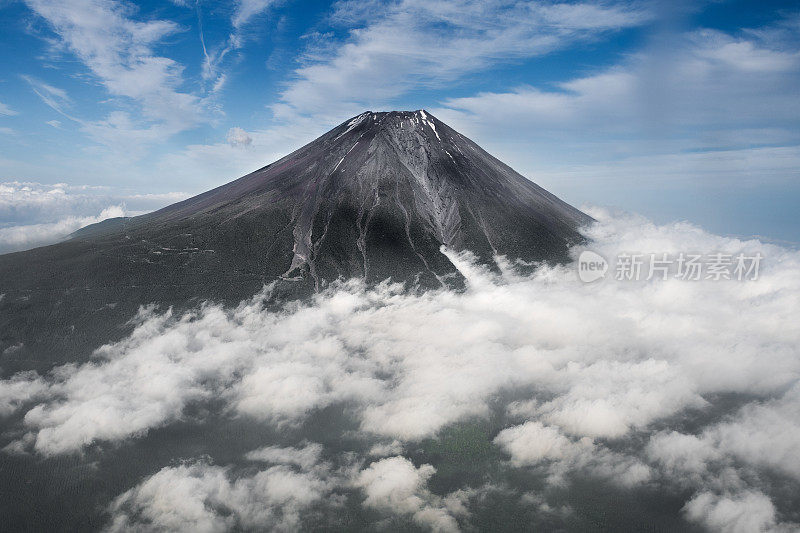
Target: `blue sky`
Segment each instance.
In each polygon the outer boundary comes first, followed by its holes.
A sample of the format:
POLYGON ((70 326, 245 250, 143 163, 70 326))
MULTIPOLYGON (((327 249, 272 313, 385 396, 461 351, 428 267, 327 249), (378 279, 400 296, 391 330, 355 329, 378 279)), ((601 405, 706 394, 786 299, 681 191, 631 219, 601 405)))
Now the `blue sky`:
POLYGON ((800 242, 800 11, 794 2, 679 2, 615 1, 576 3, 449 0, 349 1, 185 0, 134 2, 115 0, 0 0, 0 250, 25 247, 108 215, 143 212, 228 181, 272 161, 363 110, 426 109, 470 137, 529 178, 576 205, 605 205, 637 212, 659 221, 689 220, 718 233, 800 242))

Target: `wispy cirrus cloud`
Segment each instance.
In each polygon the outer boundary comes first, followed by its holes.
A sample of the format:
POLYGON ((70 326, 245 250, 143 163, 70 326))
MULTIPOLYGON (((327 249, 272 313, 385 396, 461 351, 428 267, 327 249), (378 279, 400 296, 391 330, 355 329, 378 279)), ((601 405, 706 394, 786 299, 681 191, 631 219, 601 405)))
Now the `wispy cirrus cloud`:
POLYGON ((649 18, 647 11, 636 4, 536 3, 477 2, 469 0, 424 2, 416 0, 404 0, 399 2, 340 2, 336 6, 330 22, 348 27, 349 36, 344 43, 317 41, 306 52, 304 64, 294 72, 294 78, 273 108, 278 117, 288 117, 294 114, 354 114, 371 105, 380 105, 413 89, 436 87, 499 63, 542 55, 578 42, 593 39, 605 33, 641 24, 649 18))
POLYGON ((236 8, 232 17, 231 22, 233 27, 238 30, 242 28, 256 17, 273 7, 281 3, 286 0, 238 0, 236 3, 236 8))
POLYGON ((701 134, 726 130, 731 137, 736 130, 788 127, 800 121, 800 105, 793 96, 793 90, 800 79, 800 48, 795 44, 790 47, 773 48, 765 41, 731 35, 717 31, 703 30, 674 37, 670 50, 651 50, 635 55, 625 63, 597 73, 559 83, 556 90, 522 87, 506 92, 489 92, 467 97, 446 99, 438 113, 454 121, 472 118, 475 124, 487 128, 498 128, 513 118, 533 136, 538 130, 544 139, 561 130, 574 139, 581 140, 580 132, 588 129, 592 134, 631 135, 643 131, 656 138, 660 132, 666 136, 674 132, 701 134))
MULTIPOLYGON (((652 15, 639 3, 585 4, 532 3, 511 5, 501 2, 473 2, 468 0, 425 2, 406 0, 399 2, 337 2, 326 22, 347 32, 346 39, 329 41, 327 36, 307 35, 308 44, 301 57, 301 65, 287 81, 278 101, 269 104, 276 118, 273 123, 250 132, 252 151, 233 150, 225 142, 189 145, 179 152, 166 155, 158 166, 180 175, 189 171, 195 176, 232 175, 257 168, 321 134, 329 127, 368 108, 387 106, 410 90, 437 88, 497 64, 543 55, 578 42, 595 39, 617 30, 644 24, 652 15)), ((248 19, 238 14, 251 13, 254 5, 264 12, 278 3, 258 1, 251 4, 240 3, 233 18, 248 19)))
MULTIPOLYGON (((587 201, 617 203, 621 186, 640 202, 652 187, 681 189, 688 198, 702 189, 712 199, 721 186, 728 191, 742 190, 740 204, 747 204, 747 189, 763 186, 782 187, 797 181, 800 164, 800 103, 796 97, 800 81, 800 42, 777 31, 784 21, 763 29, 727 33, 714 30, 697 30, 671 35, 668 47, 659 42, 631 56, 617 65, 544 87, 526 86, 447 99, 431 109, 440 119, 481 142, 497 156, 546 187, 559 187, 562 193, 587 201)), ((729 231, 742 232, 755 230, 728 220, 729 231)), ((701 212, 677 215, 710 224, 701 212)))
POLYGON ((184 89, 183 66, 174 60, 154 53, 154 47, 165 38, 182 30, 176 23, 165 20, 135 21, 136 10, 129 4, 114 0, 71 0, 65 1, 27 0, 27 6, 45 20, 58 37, 60 44, 81 61, 113 97, 136 103, 142 118, 134 117, 127 109, 111 112, 104 120, 94 121, 81 120, 84 130, 100 143, 119 146, 125 143, 128 147, 155 142, 209 121, 213 114, 201 97, 184 89))
POLYGON ((203 7, 199 0, 189 1, 181 1, 177 4, 186 7, 192 7, 196 10, 199 35, 203 53, 203 61, 202 76, 205 81, 211 83, 210 93, 218 93, 225 85, 228 78, 224 65, 231 55, 242 50, 246 44, 247 38, 246 28, 258 16, 283 3, 286 0, 237 0, 234 5, 229 22, 232 29, 226 39, 220 43, 213 44, 207 41, 204 29, 204 18, 203 7))
POLYGON ((26 75, 22 75, 21 78, 28 83, 32 90, 45 104, 58 113, 69 119, 79 123, 82 121, 74 117, 69 114, 69 108, 73 102, 65 90, 53 86, 31 76, 26 75))
POLYGON ((19 113, 6 104, 0 102, 0 116, 13 116, 18 114, 19 113))

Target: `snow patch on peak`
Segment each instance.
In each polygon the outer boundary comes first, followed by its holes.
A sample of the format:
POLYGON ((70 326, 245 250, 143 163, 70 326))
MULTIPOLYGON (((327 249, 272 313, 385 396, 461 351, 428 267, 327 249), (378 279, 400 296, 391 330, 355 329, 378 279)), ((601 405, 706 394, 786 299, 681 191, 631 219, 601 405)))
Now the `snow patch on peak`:
POLYGON ((441 142, 442 140, 439 135, 436 129, 435 125, 433 121, 426 121, 426 122, 431 128, 439 141, 441 142))
POLYGON ((350 120, 347 125, 348 126, 346 130, 333 139, 334 142, 351 131, 367 118, 373 114, 369 111, 367 111, 350 120))
POLYGON ((359 123, 367 116, 372 114, 371 111, 366 111, 352 119, 348 124, 350 127, 350 125, 354 125, 359 123))
POLYGON ((434 133, 437 139, 442 143, 442 140, 438 133, 436 129, 435 124, 429 117, 424 110, 420 110, 417 112, 421 115, 423 123, 429 126, 434 133))
POLYGON ((336 171, 344 160, 356 146, 360 141, 362 139, 358 138, 360 139, 355 143, 339 161, 332 171, 332 173, 336 171))

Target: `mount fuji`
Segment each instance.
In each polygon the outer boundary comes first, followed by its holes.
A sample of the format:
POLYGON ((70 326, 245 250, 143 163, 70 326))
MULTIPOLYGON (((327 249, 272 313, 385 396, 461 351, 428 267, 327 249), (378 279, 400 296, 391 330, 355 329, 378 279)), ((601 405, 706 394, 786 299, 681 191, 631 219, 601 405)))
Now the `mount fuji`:
POLYGON ((5 374, 27 369, 43 371, 62 362, 83 360, 99 345, 129 333, 128 322, 142 305, 153 304, 182 310, 207 300, 233 304, 258 292, 265 284, 275 283, 275 293, 290 299, 308 296, 338 279, 360 278, 371 284, 390 279, 425 289, 463 284, 463 278, 441 249, 471 251, 479 261, 495 269, 496 255, 527 262, 566 262, 570 246, 583 240, 579 231, 591 218, 542 189, 424 110, 362 113, 278 161, 220 187, 146 215, 108 220, 79 230, 67 240, 54 245, 0 256, 0 352, 6 350, 5 374))

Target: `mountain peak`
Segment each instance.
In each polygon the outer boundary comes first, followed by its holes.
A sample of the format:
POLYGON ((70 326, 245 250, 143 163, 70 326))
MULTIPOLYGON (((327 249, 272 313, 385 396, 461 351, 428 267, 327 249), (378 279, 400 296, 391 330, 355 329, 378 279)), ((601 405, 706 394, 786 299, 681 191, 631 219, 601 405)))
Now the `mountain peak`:
MULTIPOLYGON (((428 127, 435 136, 437 124, 441 122, 423 109, 413 111, 383 111, 379 112, 367 111, 353 117, 332 130, 331 133, 336 132, 336 137, 351 132, 359 126, 371 127, 379 129, 389 129, 396 128, 413 130, 428 127)), ((437 139, 441 140, 441 138, 437 136, 437 139)))
POLYGON ((276 265, 283 265, 279 278, 296 280, 310 278, 316 287, 338 277, 358 276, 370 280, 424 278, 434 285, 456 269, 439 250, 442 245, 456 250, 468 249, 490 264, 497 252, 528 261, 566 260, 569 245, 581 239, 577 227, 591 219, 526 179, 426 111, 422 109, 412 111, 364 112, 347 120, 314 141, 274 163, 233 182, 140 219, 140 224, 175 224, 217 219, 228 222, 263 214, 277 233, 269 239, 272 256, 280 249, 290 254, 291 260, 271 258, 269 272, 276 265), (291 243, 277 244, 285 239, 291 229, 291 243))
POLYGON ((569 246, 583 239, 578 228, 591 219, 528 180, 423 109, 414 111, 364 112, 272 164, 222 186, 150 214, 107 222, 90 228, 57 245, 0 256, 0 293, 6 293, 4 317, 25 317, 16 306, 32 306, 49 312, 35 332, 24 319, 8 318, 4 330, 21 332, 17 341, 31 347, 26 357, 46 359, 60 352, 69 335, 62 330, 67 323, 85 332, 87 345, 108 340, 93 313, 98 309, 112 312, 121 325, 128 322, 140 305, 155 304, 187 310, 195 301, 214 300, 235 304, 272 283, 274 294, 292 298, 305 296, 338 279, 360 278, 371 284, 391 278, 425 288, 463 285, 464 278, 442 249, 469 250, 482 263, 494 269, 496 254, 526 261, 567 261, 569 246))

